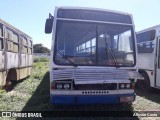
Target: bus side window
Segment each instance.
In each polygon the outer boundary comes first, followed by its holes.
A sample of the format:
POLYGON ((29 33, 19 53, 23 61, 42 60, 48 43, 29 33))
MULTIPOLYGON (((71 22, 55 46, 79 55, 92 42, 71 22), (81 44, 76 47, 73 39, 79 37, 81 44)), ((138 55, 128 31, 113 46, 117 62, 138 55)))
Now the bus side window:
POLYGON ((4 48, 3 43, 3 28, 0 24, 0 50, 4 48))
POLYGON ((19 42, 19 38, 17 34, 15 33, 13 33, 13 42, 18 43, 19 42))
POLYGON ((18 44, 19 40, 19 36, 15 33, 13 33, 13 52, 19 52, 19 42, 18 44))
POLYGON ((19 52, 19 44, 17 43, 13 43, 13 51, 15 52, 19 52))
POLYGON ((22 40, 22 45, 28 46, 27 45, 27 40, 28 39, 24 38, 22 40))
POLYGON ((22 52, 23 54, 27 54, 27 47, 25 46, 22 47, 22 52))
POLYGON ((32 41, 29 40, 28 43, 28 47, 32 47, 32 41))
POLYGON ((6 31, 5 37, 6 39, 6 47, 7 51, 8 51, 12 52, 13 50, 13 32, 7 28, 6 31))
POLYGON ((32 54, 32 48, 28 48, 28 54, 32 54))
POLYGON ((21 36, 20 38, 21 50, 22 55, 23 54, 27 54, 28 53, 27 40, 25 37, 21 36))
POLYGON ((0 50, 3 49, 3 40, 4 39, 0 38, 0 50))
POLYGON ((9 51, 13 51, 13 42, 7 40, 7 50, 9 51))
POLYGON ((14 40, 12 38, 13 32, 12 31, 7 29, 6 34, 6 38, 9 40, 14 40))
POLYGON ((155 30, 151 30, 150 33, 150 40, 154 40, 155 38, 156 31, 155 30))
POLYGON ((160 70, 160 38, 159 40, 159 48, 158 48, 159 50, 158 53, 159 51, 158 56, 158 67, 160 70))
POLYGON ((32 41, 30 40, 28 40, 28 54, 32 54, 32 41))

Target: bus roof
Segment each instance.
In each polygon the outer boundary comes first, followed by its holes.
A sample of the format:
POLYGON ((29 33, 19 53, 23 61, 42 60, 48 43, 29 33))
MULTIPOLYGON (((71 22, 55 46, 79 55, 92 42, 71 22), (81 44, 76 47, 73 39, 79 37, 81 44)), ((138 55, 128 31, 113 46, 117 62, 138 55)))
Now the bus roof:
POLYGON ((0 18, 0 23, 3 24, 8 27, 18 32, 22 35, 24 35, 30 38, 31 41, 33 39, 28 35, 15 27, 5 21, 0 18))
POLYGON ((97 8, 83 7, 77 7, 65 6, 57 7, 59 6, 55 7, 58 9, 74 9, 87 10, 93 10, 98 11, 111 12, 119 14, 127 15, 131 16, 131 14, 123 12, 113 10, 105 9, 97 8))
POLYGON ((160 28, 160 24, 158 25, 157 25, 147 28, 144 29, 136 32, 136 34, 137 34, 151 30, 155 29, 156 28, 160 28))
POLYGON ((134 23, 133 24, 133 19, 132 15, 127 13, 116 11, 104 9, 96 8, 80 7, 56 7, 55 10, 56 13, 55 14, 57 18, 61 18, 78 19, 86 20, 103 21, 118 23, 127 24, 133 25, 134 23))

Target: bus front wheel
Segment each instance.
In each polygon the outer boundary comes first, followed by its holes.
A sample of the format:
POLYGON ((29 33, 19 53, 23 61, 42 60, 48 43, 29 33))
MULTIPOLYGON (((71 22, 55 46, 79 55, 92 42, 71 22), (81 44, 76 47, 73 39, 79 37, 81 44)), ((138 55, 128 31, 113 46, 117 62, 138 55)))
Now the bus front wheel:
POLYGON ((140 72, 140 73, 144 78, 144 80, 137 80, 137 86, 139 90, 149 92, 147 91, 151 91, 150 81, 148 76, 147 73, 144 72, 140 72))

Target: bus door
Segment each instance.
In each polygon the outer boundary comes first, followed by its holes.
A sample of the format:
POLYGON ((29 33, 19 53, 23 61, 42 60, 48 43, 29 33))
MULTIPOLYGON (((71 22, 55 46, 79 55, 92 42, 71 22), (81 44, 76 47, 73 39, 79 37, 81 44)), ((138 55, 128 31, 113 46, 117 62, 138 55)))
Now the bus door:
POLYGON ((157 52, 157 56, 156 61, 157 61, 156 72, 156 82, 155 83, 156 87, 160 87, 160 35, 158 38, 157 52))

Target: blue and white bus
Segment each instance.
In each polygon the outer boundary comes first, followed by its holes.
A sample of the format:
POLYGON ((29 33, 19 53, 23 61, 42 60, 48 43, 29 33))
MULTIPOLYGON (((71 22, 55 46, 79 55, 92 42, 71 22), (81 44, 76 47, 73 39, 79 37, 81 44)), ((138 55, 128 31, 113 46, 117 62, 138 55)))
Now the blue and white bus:
POLYGON ((160 25, 156 25, 142 30, 137 32, 136 34, 137 38, 138 57, 139 71, 139 72, 144 78, 144 80, 143 81, 139 80, 141 81, 138 80, 137 85, 140 90, 145 91, 149 91, 153 89, 151 88, 155 88, 160 89, 160 54, 160 25))
POLYGON ((134 88, 136 80, 141 78, 137 70, 137 53, 135 33, 133 21, 132 17, 130 14, 114 11, 102 9, 85 8, 69 7, 55 7, 54 18, 50 13, 48 19, 46 20, 45 33, 52 33, 52 44, 50 62, 50 91, 51 103, 56 104, 106 104, 126 102, 133 102, 135 98, 134 88))

